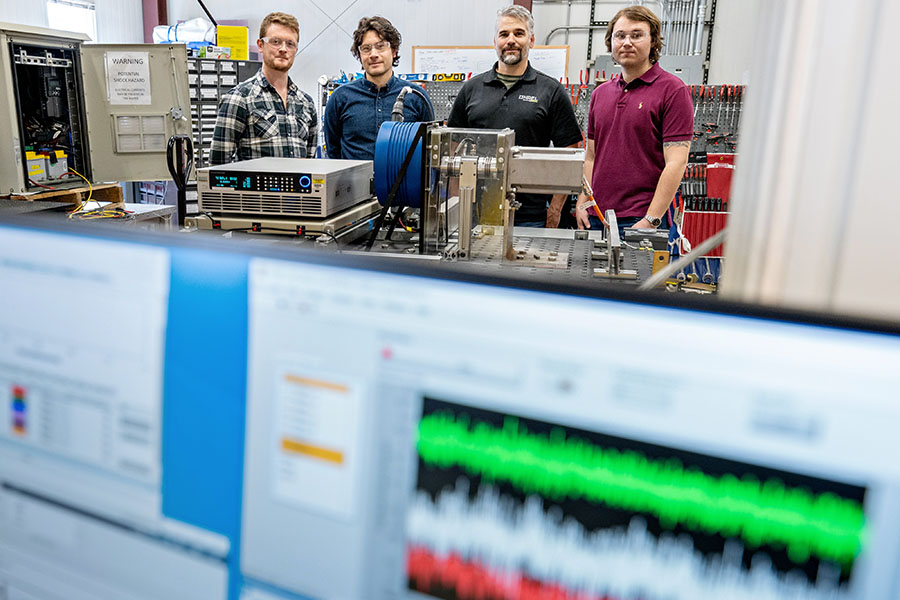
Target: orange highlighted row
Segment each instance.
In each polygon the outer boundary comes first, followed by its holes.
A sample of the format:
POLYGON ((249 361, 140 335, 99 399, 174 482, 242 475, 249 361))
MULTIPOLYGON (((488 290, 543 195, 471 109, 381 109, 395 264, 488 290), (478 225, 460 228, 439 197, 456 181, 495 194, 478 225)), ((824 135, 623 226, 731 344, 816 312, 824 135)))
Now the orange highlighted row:
POLYGON ((318 446, 287 438, 282 438, 282 449, 287 452, 299 454, 322 460, 340 465, 344 463, 344 456, 343 452, 318 446))
POLYGON ((285 380, 290 383, 311 387, 325 389, 342 393, 346 393, 350 390, 346 385, 293 375, 287 374, 289 375, 285 375, 285 380))

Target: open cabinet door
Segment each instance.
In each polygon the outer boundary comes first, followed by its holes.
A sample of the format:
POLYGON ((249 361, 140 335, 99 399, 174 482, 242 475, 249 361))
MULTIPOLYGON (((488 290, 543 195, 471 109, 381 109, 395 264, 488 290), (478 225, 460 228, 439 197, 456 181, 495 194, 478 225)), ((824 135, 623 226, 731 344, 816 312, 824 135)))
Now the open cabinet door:
POLYGON ((166 151, 168 140, 174 134, 191 135, 191 115, 188 82, 186 46, 179 44, 164 45, 159 44, 86 44, 81 47, 86 119, 88 126, 92 176, 94 181, 130 181, 171 179, 167 166, 166 151))

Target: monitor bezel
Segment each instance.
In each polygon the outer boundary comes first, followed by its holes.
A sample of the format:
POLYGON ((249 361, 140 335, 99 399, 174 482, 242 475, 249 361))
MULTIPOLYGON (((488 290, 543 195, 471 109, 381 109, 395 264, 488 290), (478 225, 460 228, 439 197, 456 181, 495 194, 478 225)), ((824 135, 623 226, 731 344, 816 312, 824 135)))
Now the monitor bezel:
POLYGON ((900 322, 873 316, 731 301, 717 296, 666 292, 662 290, 638 291, 636 287, 626 284, 597 281, 591 286, 561 280, 552 282, 530 278, 517 269, 487 272, 462 268, 454 262, 418 259, 409 255, 393 257, 382 254, 316 248, 297 244, 293 238, 247 234, 244 239, 222 239, 225 233, 197 231, 191 233, 142 229, 116 222, 72 221, 57 213, 45 214, 41 212, 12 216, 0 214, 0 226, 20 229, 168 248, 182 248, 310 264, 489 286, 671 309, 847 330, 900 336, 900 322))

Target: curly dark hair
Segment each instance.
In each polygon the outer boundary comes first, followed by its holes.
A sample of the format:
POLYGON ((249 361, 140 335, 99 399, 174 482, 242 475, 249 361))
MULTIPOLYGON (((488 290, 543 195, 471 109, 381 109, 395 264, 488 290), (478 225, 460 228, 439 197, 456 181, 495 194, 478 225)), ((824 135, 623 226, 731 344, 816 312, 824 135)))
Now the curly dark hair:
POLYGON ((393 67, 399 66, 399 50, 402 38, 398 30, 394 27, 390 21, 383 17, 377 16, 360 18, 357 28, 353 34, 353 42, 351 48, 351 53, 356 59, 361 61, 359 49, 367 32, 374 31, 383 40, 388 42, 395 54, 393 61, 393 67))
POLYGON ((622 9, 610 20, 605 39, 607 50, 612 52, 612 38, 616 22, 623 17, 633 21, 644 22, 648 23, 650 29, 651 39, 651 47, 649 59, 651 64, 656 64, 659 59, 664 39, 661 34, 661 23, 658 17, 649 9, 640 5, 633 5, 622 9))

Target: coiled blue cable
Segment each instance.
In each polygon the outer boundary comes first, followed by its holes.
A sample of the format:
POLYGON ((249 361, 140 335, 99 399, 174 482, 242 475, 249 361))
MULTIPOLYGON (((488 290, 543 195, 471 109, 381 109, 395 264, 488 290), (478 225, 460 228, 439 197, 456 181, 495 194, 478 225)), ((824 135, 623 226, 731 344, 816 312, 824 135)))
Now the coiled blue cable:
MULTIPOLYGON (((415 122, 401 122, 389 121, 382 124, 376 139, 374 162, 374 177, 376 197, 383 206, 386 202, 395 180, 400 174, 403 163, 421 123, 415 122)), ((423 139, 417 145, 403 181, 392 206, 403 207, 420 208, 422 203, 424 184, 422 173, 422 158, 423 139)))

